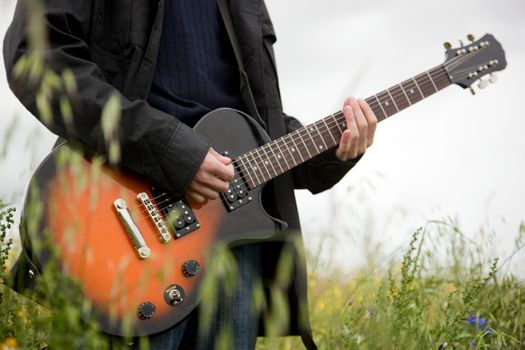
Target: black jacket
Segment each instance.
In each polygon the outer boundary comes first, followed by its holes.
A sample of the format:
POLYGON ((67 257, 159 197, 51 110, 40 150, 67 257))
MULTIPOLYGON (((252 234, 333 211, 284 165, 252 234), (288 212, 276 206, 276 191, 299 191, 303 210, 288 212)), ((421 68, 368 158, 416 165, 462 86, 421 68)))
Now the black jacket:
MULTIPOLYGON (((44 21, 50 44, 37 43, 33 47, 29 47, 27 10, 23 4, 28 2, 19 0, 14 18, 4 41, 4 57, 10 86, 22 103, 54 133, 79 144, 89 151, 106 152, 102 136, 101 119, 102 109, 112 94, 119 93, 122 107, 120 124, 121 166, 145 176, 167 189, 180 194, 184 193, 200 165, 210 146, 208 141, 172 116, 151 107, 146 101, 153 78, 162 29, 164 0, 44 0, 44 21), (27 80, 17 81, 13 74, 14 65, 23 55, 36 51, 42 52, 47 65, 56 72, 71 70, 76 77, 78 93, 74 97, 72 125, 67 126, 60 113, 59 101, 51 99, 52 121, 45 121, 38 113, 35 95, 38 84, 28 84, 27 80)), ((258 114, 266 125, 268 133, 273 140, 302 126, 299 121, 283 114, 272 44, 277 40, 263 0, 230 0, 228 3, 244 66, 241 76, 241 88, 245 102, 252 114, 258 114)), ((293 190, 307 188, 313 193, 324 191, 338 182, 355 163, 337 161, 334 150, 330 150, 271 181, 271 188, 275 196, 270 211, 288 223, 289 232, 300 233, 300 225, 293 190)), ((301 334, 306 344, 312 347, 306 300, 306 269, 304 255, 292 248, 295 258, 293 275, 287 290, 292 321, 286 334, 301 334)), ((284 246, 292 246, 290 242, 268 243, 264 254, 266 279, 271 283, 275 268, 274 264, 284 246)))

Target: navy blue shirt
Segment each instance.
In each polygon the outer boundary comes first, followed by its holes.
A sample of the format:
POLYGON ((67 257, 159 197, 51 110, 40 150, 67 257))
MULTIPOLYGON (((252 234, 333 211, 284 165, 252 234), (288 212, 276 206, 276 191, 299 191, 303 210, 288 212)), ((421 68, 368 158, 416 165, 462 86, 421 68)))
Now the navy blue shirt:
POLYGON ((205 114, 217 108, 228 107, 244 110, 240 92, 240 81, 239 72, 231 45, 217 5, 215 0, 166 0, 163 30, 160 45, 157 65, 148 101, 152 106, 172 115, 191 127, 205 114))

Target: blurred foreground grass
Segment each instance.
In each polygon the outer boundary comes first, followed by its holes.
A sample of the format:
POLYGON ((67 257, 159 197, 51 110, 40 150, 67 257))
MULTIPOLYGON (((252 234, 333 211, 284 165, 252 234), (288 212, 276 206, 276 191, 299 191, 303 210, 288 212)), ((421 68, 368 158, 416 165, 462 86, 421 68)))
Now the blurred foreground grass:
MULTIPOLYGON (((379 265, 371 263, 349 275, 337 273, 328 276, 317 273, 314 265, 309 277, 310 312, 315 339, 321 349, 525 349, 525 286, 523 282, 500 271, 511 261, 512 255, 499 264, 498 259, 484 260, 480 246, 468 241, 456 227, 446 223, 433 223, 415 232, 402 260, 379 265), (447 255, 442 259, 440 251, 447 255), (433 231, 429 226, 440 228, 433 231), (436 241, 441 242, 438 249, 436 241)), ((51 298, 57 298, 61 306, 52 313, 4 286, 0 287, 0 349, 30 349, 41 348, 50 342, 62 345, 57 348, 68 349, 80 343, 87 348, 99 349, 99 343, 96 325, 85 325, 78 321, 78 305, 68 302, 67 295, 61 296, 61 288, 59 284, 51 298), (59 334, 49 334, 52 320, 58 325, 59 334)), ((298 337, 258 339, 257 349, 303 349, 298 337)), ((514 253, 522 249, 525 239, 525 228, 522 224, 517 237, 514 253)), ((9 228, 4 208, 1 217, 3 234, 9 228)), ((3 257, 8 252, 4 248, 3 257)))

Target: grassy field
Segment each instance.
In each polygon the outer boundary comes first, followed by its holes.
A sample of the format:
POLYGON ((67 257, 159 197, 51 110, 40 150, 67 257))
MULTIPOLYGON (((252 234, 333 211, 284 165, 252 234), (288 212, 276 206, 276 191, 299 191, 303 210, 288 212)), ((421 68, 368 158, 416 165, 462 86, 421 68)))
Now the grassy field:
MULTIPOLYGON (((318 270, 326 271, 313 263, 314 259, 310 255, 309 291, 311 320, 315 339, 320 349, 525 349, 525 284, 514 277, 502 272, 512 258, 483 260, 482 247, 466 240, 460 230, 448 223, 434 222, 415 232, 400 261, 393 260, 385 264, 370 263, 350 274, 334 271, 328 275, 319 275, 318 270)), ((99 333, 95 322, 85 324, 80 321, 80 312, 90 306, 81 298, 77 286, 51 270, 45 273, 39 290, 44 308, 3 286, 0 291, 0 349, 39 349, 49 344, 53 349, 70 349, 80 344, 88 349, 104 349, 107 345, 99 333)), ((302 345, 298 337, 266 338, 258 340, 257 349, 300 349, 302 345)), ((9 249, 4 236, 12 223, 13 212, 2 206, 0 217, 3 247, 1 253, 2 272, 5 273, 9 249)), ((525 242, 525 226, 521 225, 516 239, 515 252, 521 250, 525 242)), ((229 349, 229 342, 226 336, 220 348, 229 349)))
MULTIPOLYGON (((477 250, 467 251, 464 239, 460 232, 448 226, 449 230, 440 229, 440 234, 447 232, 455 236, 449 240, 448 253, 453 258, 447 263, 440 262, 428 241, 434 237, 426 230, 417 231, 401 262, 393 262, 384 270, 371 265, 346 277, 322 277, 312 273, 310 277, 311 320, 317 343, 323 349, 525 349, 525 284, 514 277, 500 272, 510 259, 499 264, 498 259, 485 262, 477 260, 477 250)), ((259 349, 295 349, 301 347, 298 339, 276 340, 270 341, 260 341, 259 349)), ((523 225, 520 230, 521 241, 517 240, 516 252, 522 247, 524 231, 523 225)))

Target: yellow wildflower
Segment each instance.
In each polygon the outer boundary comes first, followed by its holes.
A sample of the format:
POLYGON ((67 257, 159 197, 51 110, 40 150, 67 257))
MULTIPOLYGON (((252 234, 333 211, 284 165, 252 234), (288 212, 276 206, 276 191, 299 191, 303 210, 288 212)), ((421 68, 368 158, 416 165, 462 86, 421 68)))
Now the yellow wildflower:
POLYGON ((3 349, 16 349, 18 344, 16 338, 12 337, 7 337, 9 338, 6 338, 3 344, 3 349))

